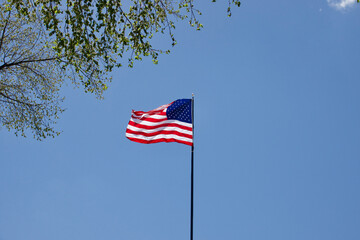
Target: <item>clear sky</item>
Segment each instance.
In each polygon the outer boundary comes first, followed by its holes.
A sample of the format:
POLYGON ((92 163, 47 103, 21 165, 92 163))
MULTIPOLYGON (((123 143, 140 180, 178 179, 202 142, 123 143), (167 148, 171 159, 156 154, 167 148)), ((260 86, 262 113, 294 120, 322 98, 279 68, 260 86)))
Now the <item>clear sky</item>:
MULTIPOLYGON (((29 138, 16 137, 4 129, 0 130, 0 240, 189 240, 190 186, 190 147, 178 143, 138 144, 125 139, 125 131, 132 109, 147 111, 180 98, 189 98, 195 92, 195 195, 194 240, 320 240, 358 240, 360 235, 360 6, 353 1, 312 0, 308 1, 243 1, 240 8, 234 8, 232 18, 226 17, 226 4, 220 2, 198 1, 198 7, 203 13, 201 20, 205 27, 200 32, 189 28, 186 24, 178 22, 176 33, 178 44, 169 55, 160 56, 159 65, 153 65, 150 58, 136 63, 134 69, 124 68, 116 70, 104 100, 100 101, 70 84, 64 88, 66 110, 62 115, 57 127, 63 131, 59 137, 39 142, 29 138)), ((161 47, 165 41, 159 40, 161 47)))

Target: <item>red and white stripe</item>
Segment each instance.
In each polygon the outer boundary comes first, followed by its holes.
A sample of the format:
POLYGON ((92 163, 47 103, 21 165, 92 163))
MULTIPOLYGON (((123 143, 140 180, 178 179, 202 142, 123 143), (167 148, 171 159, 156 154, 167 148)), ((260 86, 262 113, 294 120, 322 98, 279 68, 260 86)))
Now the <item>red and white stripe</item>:
POLYGON ((181 143, 192 146, 193 141, 192 124, 176 120, 168 120, 166 114, 167 107, 171 105, 171 104, 164 105, 156 109, 147 112, 139 111, 132 111, 132 115, 126 130, 126 137, 130 140, 136 142, 148 144, 152 143, 165 142, 176 142, 181 143))

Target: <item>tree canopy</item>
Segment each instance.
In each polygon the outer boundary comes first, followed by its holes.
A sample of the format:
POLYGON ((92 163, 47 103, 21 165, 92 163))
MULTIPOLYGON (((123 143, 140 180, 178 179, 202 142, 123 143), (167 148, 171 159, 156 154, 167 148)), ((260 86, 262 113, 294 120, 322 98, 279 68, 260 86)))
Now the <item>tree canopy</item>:
MULTIPOLYGON (((62 100, 58 92, 64 79, 70 79, 73 83, 83 85, 85 91, 93 93, 100 98, 111 79, 108 75, 112 70, 125 64, 132 68, 135 60, 140 60, 148 55, 157 64, 159 54, 171 52, 167 50, 154 48, 152 42, 153 37, 158 34, 167 34, 172 46, 176 45, 176 40, 173 32, 176 20, 186 20, 193 27, 199 30, 203 27, 197 18, 202 13, 194 7, 194 0, 131 0, 127 1, 113 0, 9 0, 1 5, 0 24, 0 54, 4 60, 0 60, 0 120, 2 125, 24 135, 26 129, 32 129, 35 137, 39 139, 58 134, 53 128, 53 124, 62 110, 60 104, 62 100)), ((231 16, 231 5, 241 6, 239 0, 228 0, 228 15, 231 16)))
POLYGON ((15 133, 25 135, 25 129, 32 129, 35 136, 39 139, 56 134, 51 126, 55 121, 62 110, 59 105, 62 100, 58 93, 61 85, 64 74, 59 65, 56 54, 53 50, 46 45, 46 33, 41 30, 41 24, 34 19, 22 17, 16 14, 12 11, 5 11, 4 7, 0 6, 0 91, 0 121, 2 125, 9 129, 15 130, 15 133))

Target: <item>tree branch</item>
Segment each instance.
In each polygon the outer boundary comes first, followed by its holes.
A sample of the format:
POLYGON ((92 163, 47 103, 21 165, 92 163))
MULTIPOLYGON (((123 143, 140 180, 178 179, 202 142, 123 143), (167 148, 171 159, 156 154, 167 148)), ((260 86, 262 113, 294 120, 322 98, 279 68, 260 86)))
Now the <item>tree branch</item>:
POLYGON ((9 15, 7 20, 6 18, 6 23, 2 32, 2 35, 0 41, 0 51, 1 51, 3 44, 3 42, 5 34, 6 29, 9 22, 9 18, 10 18, 11 11, 9 11, 9 15))
POLYGON ((0 71, 4 69, 15 65, 19 65, 25 63, 30 63, 39 62, 50 61, 57 60, 60 58, 58 57, 51 57, 53 58, 40 59, 30 60, 26 60, 10 63, 6 63, 0 66, 0 71))

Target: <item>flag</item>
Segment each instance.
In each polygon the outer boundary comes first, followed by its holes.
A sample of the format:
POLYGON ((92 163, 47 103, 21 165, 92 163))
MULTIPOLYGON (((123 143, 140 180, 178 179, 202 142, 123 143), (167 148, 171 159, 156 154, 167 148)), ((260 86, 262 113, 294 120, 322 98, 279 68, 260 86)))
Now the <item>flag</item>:
POLYGON ((162 142, 176 142, 192 146, 193 142, 192 112, 192 99, 179 99, 169 104, 163 105, 153 110, 147 112, 139 111, 132 111, 132 115, 126 130, 126 137, 132 141, 146 144, 162 142))

